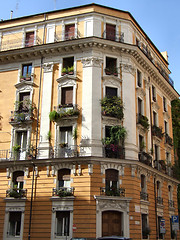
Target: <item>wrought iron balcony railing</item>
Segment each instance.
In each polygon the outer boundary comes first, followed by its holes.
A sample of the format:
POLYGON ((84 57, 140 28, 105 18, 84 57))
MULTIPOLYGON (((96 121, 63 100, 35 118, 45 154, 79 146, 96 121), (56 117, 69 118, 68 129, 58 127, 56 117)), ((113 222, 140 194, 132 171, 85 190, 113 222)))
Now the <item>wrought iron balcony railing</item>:
POLYGON ((60 143, 55 149, 54 157, 57 158, 63 158, 74 157, 78 157, 80 152, 80 149, 78 145, 70 145, 66 143, 60 143))
POLYGON ((148 130, 149 128, 149 122, 148 118, 140 113, 138 114, 137 115, 137 124, 139 124, 145 129, 143 130, 148 130))
POLYGON ((159 127, 155 125, 153 125, 152 128, 152 135, 157 137, 161 139, 162 139, 164 134, 163 135, 162 128, 163 127, 159 127))
POLYGON ((163 205, 163 198, 162 197, 158 197, 156 198, 157 204, 163 205))
POLYGON ((173 141, 171 137, 166 133, 165 134, 165 144, 167 144, 171 146, 173 146, 173 141))
POLYGON ((0 150, 0 160, 8 160, 10 156, 10 150, 0 150))
POLYGON ((23 123, 21 122, 25 123, 30 121, 33 120, 33 114, 31 110, 22 111, 24 110, 20 111, 11 111, 10 122, 10 123, 14 124, 12 123, 23 123))
POLYGON ((104 147, 103 148, 103 153, 104 157, 108 158, 112 158, 125 159, 125 148, 121 146, 115 144, 112 144, 108 145, 104 147))
POLYGON ((166 173, 166 164, 164 160, 154 160, 154 168, 164 173, 166 173))
POLYGON ((124 34, 122 31, 120 34, 113 31, 107 30, 105 30, 102 35, 103 38, 109 40, 120 42, 124 42, 124 34))
POLYGON ((16 188, 13 188, 6 190, 6 197, 21 198, 26 198, 27 196, 27 189, 16 188))
POLYGON ((140 199, 143 200, 148 201, 148 197, 149 197, 147 193, 145 192, 140 192, 140 199))
POLYGON ((58 187, 60 188, 55 189, 57 188, 53 188, 52 191, 52 196, 66 197, 70 196, 74 196, 74 188, 72 187, 58 187))
POLYGON ((56 42, 70 40, 77 39, 82 37, 82 34, 77 30, 78 31, 73 30, 75 31, 66 31, 68 32, 57 31, 54 35, 54 41, 56 42))
POLYGON ((152 156, 149 154, 143 151, 141 151, 140 153, 139 151, 138 158, 139 156, 139 161, 147 165, 152 167, 152 156))
POLYGON ((174 208, 174 201, 172 200, 168 200, 168 203, 169 207, 174 208))
POLYGON ((110 196, 114 196, 125 197, 125 189, 123 188, 112 188, 114 187, 110 188, 102 187, 100 189, 100 195, 110 196))

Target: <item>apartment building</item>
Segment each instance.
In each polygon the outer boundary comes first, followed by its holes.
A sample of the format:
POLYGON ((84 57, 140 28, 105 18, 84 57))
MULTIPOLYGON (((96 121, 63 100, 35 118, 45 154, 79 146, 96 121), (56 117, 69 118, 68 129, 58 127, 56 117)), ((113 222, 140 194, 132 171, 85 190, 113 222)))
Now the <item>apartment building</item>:
POLYGON ((0 239, 18 240, 37 239, 49 240, 79 238, 96 239, 97 237, 115 235, 129 237, 133 239, 175 239, 177 232, 173 231, 172 216, 178 215, 177 204, 177 187, 179 183, 173 175, 172 167, 174 163, 171 109, 171 101, 179 97, 169 76, 167 52, 161 54, 130 13, 95 4, 82 6, 13 19, 0 22, 0 183, 0 239), (160 224, 164 223, 165 232, 163 235, 160 224))

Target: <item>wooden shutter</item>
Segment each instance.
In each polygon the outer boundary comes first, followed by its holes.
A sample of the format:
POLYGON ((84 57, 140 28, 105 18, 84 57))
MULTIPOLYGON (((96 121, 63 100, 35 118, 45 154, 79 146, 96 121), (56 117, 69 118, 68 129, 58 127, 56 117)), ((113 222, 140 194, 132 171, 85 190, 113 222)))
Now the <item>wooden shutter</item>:
POLYGON ((75 36, 75 24, 69 24, 71 25, 66 25, 65 28, 65 40, 73 39, 75 36))
POLYGON ((111 40, 115 41, 113 40, 115 40, 116 30, 116 26, 111 24, 106 24, 106 39, 111 40))
POLYGON ((67 88, 62 88, 62 91, 61 104, 65 105, 68 104, 72 104, 73 102, 73 87, 65 87, 67 88))
POLYGON ((28 47, 35 45, 34 44, 34 32, 28 32, 26 33, 25 46, 28 47))

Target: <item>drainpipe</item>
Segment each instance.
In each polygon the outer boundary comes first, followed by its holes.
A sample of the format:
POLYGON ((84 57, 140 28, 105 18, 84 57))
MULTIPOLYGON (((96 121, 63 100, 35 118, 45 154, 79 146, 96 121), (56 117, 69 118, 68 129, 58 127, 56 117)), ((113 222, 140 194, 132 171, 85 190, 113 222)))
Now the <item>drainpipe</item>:
POLYGON ((156 224, 156 239, 158 239, 158 226, 157 219, 158 221, 157 212, 157 204, 156 191, 156 179, 154 176, 154 193, 155 207, 155 214, 156 222, 155 220, 156 224))
MULTIPOLYGON (((36 133, 36 137, 35 154, 34 159, 37 159, 37 150, 38 138, 39 124, 39 120, 40 104, 40 99, 41 89, 42 77, 43 61, 43 55, 41 58, 40 73, 40 77, 39 92, 38 101, 37 114, 37 118, 36 133)), ((31 228, 32 216, 32 212, 33 196, 34 187, 35 171, 35 165, 32 161, 33 167, 33 175, 32 182, 31 195, 30 210, 29 227, 28 236, 28 240, 32 239, 31 238, 31 228)), ((45 33, 45 26, 47 25, 44 25, 43 42, 44 45, 45 33)), ((46 14, 44 14, 44 23, 46 20, 46 14)))

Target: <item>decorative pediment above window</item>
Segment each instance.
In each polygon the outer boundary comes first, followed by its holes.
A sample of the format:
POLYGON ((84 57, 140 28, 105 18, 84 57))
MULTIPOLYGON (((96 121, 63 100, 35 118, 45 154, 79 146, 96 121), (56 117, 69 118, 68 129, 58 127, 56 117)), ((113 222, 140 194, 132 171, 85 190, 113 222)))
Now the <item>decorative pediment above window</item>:
POLYGON ((156 111, 157 113, 160 108, 157 102, 152 102, 152 110, 156 111))
POLYGON ((164 111, 163 113, 164 119, 165 120, 167 121, 171 118, 170 117, 169 113, 164 111))
POLYGON ((137 97, 141 97, 143 99, 146 94, 143 88, 139 87, 136 87, 136 89, 137 97))
POLYGON ((75 85, 76 85, 76 82, 78 78, 71 75, 67 75, 63 76, 57 79, 56 81, 58 82, 60 87, 68 85, 72 85, 70 86, 75 85))
POLYGON ((24 91, 23 90, 27 91, 31 91, 35 85, 33 82, 29 81, 22 81, 20 82, 16 84, 15 83, 15 87, 20 91, 24 91))
POLYGON ((108 85, 109 84, 116 87, 120 87, 120 83, 123 81, 121 79, 117 77, 112 75, 107 75, 109 76, 104 76, 102 77, 104 85, 108 85))

